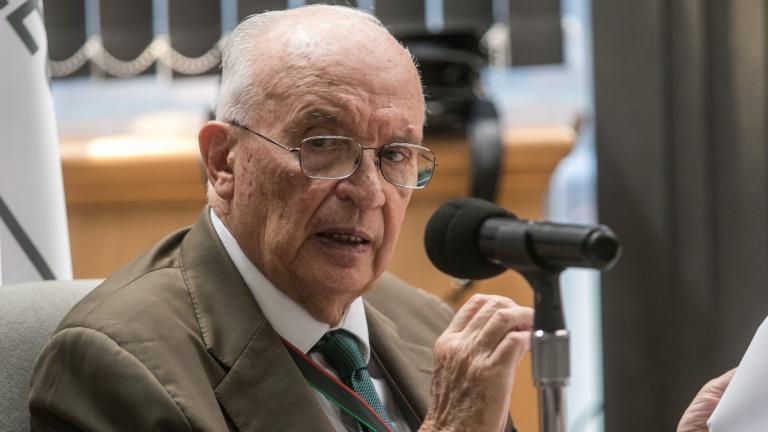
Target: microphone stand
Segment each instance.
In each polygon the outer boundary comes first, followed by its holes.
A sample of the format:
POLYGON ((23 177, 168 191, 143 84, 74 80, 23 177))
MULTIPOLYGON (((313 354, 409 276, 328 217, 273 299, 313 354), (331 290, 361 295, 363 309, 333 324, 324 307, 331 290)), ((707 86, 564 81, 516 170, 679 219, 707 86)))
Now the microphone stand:
POLYGON ((534 305, 534 330, 531 341, 533 378, 537 389, 539 405, 539 432, 566 432, 564 391, 570 377, 569 334, 565 326, 560 290, 560 270, 548 270, 539 269, 521 272, 535 292, 534 305))

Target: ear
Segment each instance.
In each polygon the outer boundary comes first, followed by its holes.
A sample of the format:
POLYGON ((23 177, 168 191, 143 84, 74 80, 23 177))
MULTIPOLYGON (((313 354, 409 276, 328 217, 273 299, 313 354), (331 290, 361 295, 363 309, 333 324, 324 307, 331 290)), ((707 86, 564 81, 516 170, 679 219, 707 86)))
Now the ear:
POLYGON ((204 124, 199 133, 198 137, 200 153, 207 175, 208 180, 212 185, 217 195, 223 199, 229 201, 233 198, 235 182, 234 173, 234 155, 233 148, 235 140, 231 133, 231 125, 218 121, 209 121, 204 124))

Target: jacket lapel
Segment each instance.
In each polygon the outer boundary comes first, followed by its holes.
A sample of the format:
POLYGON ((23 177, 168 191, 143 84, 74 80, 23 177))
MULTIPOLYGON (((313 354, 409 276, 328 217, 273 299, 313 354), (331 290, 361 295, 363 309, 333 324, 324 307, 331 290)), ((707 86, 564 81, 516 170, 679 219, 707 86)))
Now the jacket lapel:
POLYGON ((181 248, 181 269, 192 299, 196 315, 209 353, 229 371, 214 390, 220 404, 240 431, 244 432, 290 430, 334 431, 311 389, 294 363, 279 337, 267 321, 250 291, 227 254, 211 223, 207 206, 198 221, 186 237, 181 248))
POLYGON ((420 421, 424 418, 429 404, 432 373, 432 354, 430 348, 418 345, 405 341, 400 337, 397 325, 366 301, 366 315, 368 323, 371 346, 380 359, 386 373, 390 375, 398 388, 403 394, 408 404, 412 407, 420 421))
POLYGON ((256 333, 233 367, 215 390, 220 403, 239 430, 244 432, 259 431, 335 431, 317 401, 317 398, 297 368, 277 335, 266 322, 256 333))

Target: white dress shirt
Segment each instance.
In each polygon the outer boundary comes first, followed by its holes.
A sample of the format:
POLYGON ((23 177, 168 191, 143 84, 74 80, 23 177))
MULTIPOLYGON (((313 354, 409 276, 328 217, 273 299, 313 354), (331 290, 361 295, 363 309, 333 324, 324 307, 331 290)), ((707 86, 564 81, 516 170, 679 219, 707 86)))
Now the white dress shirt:
MULTIPOLYGON (((365 361, 368 365, 375 389, 385 408, 397 432, 411 432, 385 380, 381 376, 375 363, 370 361, 370 348, 367 321, 362 298, 358 297, 350 305, 338 326, 332 328, 326 323, 320 322, 310 315, 304 308, 273 285, 244 254, 237 242, 211 208, 211 219, 215 230, 232 261, 254 296, 266 318, 278 334, 310 357, 317 363, 333 375, 338 377, 336 372, 327 362, 320 352, 309 352, 328 330, 344 329, 354 335, 357 340, 365 361)), ((320 393, 315 390, 315 395, 337 432, 356 431, 355 421, 350 415, 343 413, 339 407, 329 401, 320 393)))

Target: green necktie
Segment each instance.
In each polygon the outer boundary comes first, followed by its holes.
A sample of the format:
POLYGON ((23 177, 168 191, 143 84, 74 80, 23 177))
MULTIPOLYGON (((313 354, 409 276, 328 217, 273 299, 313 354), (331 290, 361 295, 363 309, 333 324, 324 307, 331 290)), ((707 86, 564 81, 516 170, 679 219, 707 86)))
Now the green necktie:
MULTIPOLYGON (((337 372, 340 379, 367 402, 393 431, 394 428, 377 394, 362 354, 354 336, 344 330, 335 330, 326 333, 313 349, 323 354, 325 358, 337 372)), ((357 432, 365 432, 369 429, 356 420, 357 432)))

